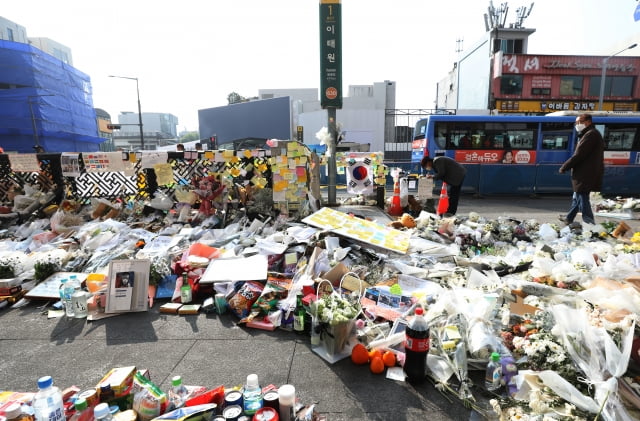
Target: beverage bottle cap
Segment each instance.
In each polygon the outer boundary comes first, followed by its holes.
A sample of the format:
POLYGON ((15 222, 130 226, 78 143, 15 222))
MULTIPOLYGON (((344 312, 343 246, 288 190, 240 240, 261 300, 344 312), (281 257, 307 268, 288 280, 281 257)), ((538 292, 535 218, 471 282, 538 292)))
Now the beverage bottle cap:
POLYGON ((247 376, 246 385, 249 388, 254 388, 259 387, 258 375, 256 374, 251 374, 247 376))
POLYGON ((52 386, 53 382, 52 377, 50 376, 44 376, 38 379, 38 388, 40 389, 44 389, 49 387, 52 386))
POLYGON ((104 382, 100 384, 100 389, 101 393, 108 392, 106 393, 110 392, 111 388, 111 386, 109 382, 107 381, 104 382))
POLYGON ((278 390, 279 399, 280 398, 284 400, 287 401, 294 398, 295 396, 295 387, 292 385, 286 384, 281 386, 278 390))
POLYGON ((425 312, 424 311, 422 307, 417 307, 415 310, 415 314, 417 315, 421 315, 425 312))
POLYGON ((172 379, 172 386, 178 386, 182 384, 182 381, 181 376, 174 376, 172 379))
POLYGON ((491 355, 491 360, 494 361, 499 361, 500 359, 500 354, 496 352, 493 352, 491 355))
POLYGON ((22 412, 20 403, 14 402, 8 405, 4 411, 5 413, 5 417, 8 419, 13 419, 19 417, 22 412))
POLYGON ((96 419, 104 417, 111 414, 108 404, 103 402, 95 406, 94 411, 94 416, 96 419))
POLYGON ((78 411, 82 411, 88 407, 88 405, 87 401, 83 398, 79 398, 75 401, 74 406, 77 412, 78 411))

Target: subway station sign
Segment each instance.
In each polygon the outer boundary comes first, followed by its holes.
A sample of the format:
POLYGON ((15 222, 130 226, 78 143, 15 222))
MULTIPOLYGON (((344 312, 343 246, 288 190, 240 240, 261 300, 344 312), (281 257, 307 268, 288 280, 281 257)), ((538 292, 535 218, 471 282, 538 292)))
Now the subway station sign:
POLYGON ((320 46, 321 88, 320 97, 321 107, 325 108, 329 107, 342 108, 342 59, 341 36, 341 7, 340 0, 320 0, 320 46))

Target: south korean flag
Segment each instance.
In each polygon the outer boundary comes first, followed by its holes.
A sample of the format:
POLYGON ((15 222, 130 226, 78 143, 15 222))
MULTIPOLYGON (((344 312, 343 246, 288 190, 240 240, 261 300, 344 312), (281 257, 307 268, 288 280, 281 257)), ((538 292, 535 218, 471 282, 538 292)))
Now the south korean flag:
POLYGON ((352 158, 347 162, 348 164, 346 173, 347 179, 347 192, 351 194, 360 194, 369 195, 373 193, 373 178, 371 166, 371 159, 368 157, 363 157, 361 158, 352 158))

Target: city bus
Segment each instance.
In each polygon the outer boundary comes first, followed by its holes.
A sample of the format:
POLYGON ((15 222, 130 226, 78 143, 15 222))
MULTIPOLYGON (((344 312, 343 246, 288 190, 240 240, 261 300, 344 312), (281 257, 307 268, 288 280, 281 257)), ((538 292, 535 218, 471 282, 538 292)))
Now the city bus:
MULTIPOLYGON (((568 193, 572 192, 569 172, 560 175, 559 168, 572 154, 578 140, 574 127, 575 118, 579 113, 561 112, 540 116, 486 115, 435 115, 419 120, 416 124, 412 145, 411 172, 420 174, 422 170, 419 164, 424 156, 447 156, 463 164, 468 169, 462 191, 483 194, 527 194, 568 193)), ((621 114, 593 112, 593 123, 603 136, 605 143, 605 171, 602 193, 610 195, 640 195, 640 113, 621 114)))

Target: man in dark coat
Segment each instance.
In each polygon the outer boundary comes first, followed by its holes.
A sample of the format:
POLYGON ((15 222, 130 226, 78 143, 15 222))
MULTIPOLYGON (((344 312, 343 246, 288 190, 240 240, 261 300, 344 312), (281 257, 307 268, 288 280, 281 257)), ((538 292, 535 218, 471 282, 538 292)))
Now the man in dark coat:
POLYGON ((428 174, 427 177, 436 180, 441 180, 447 183, 448 187, 449 206, 445 216, 451 216, 456 214, 462 185, 466 174, 466 169, 460 164, 453 159, 445 156, 438 156, 434 158, 426 156, 421 160, 421 167, 428 172, 432 170, 436 173, 434 175, 428 174))
POLYGON ((567 170, 571 170, 571 177, 573 192, 571 206, 566 215, 560 215, 560 220, 568 224, 573 222, 578 212, 581 212, 583 221, 590 224, 595 224, 595 221, 589 198, 592 191, 601 191, 604 168, 604 151, 605 145, 601 134, 593 125, 591 114, 581 114, 576 118, 575 127, 579 139, 573 155, 560 167, 559 172, 564 174, 567 170))

